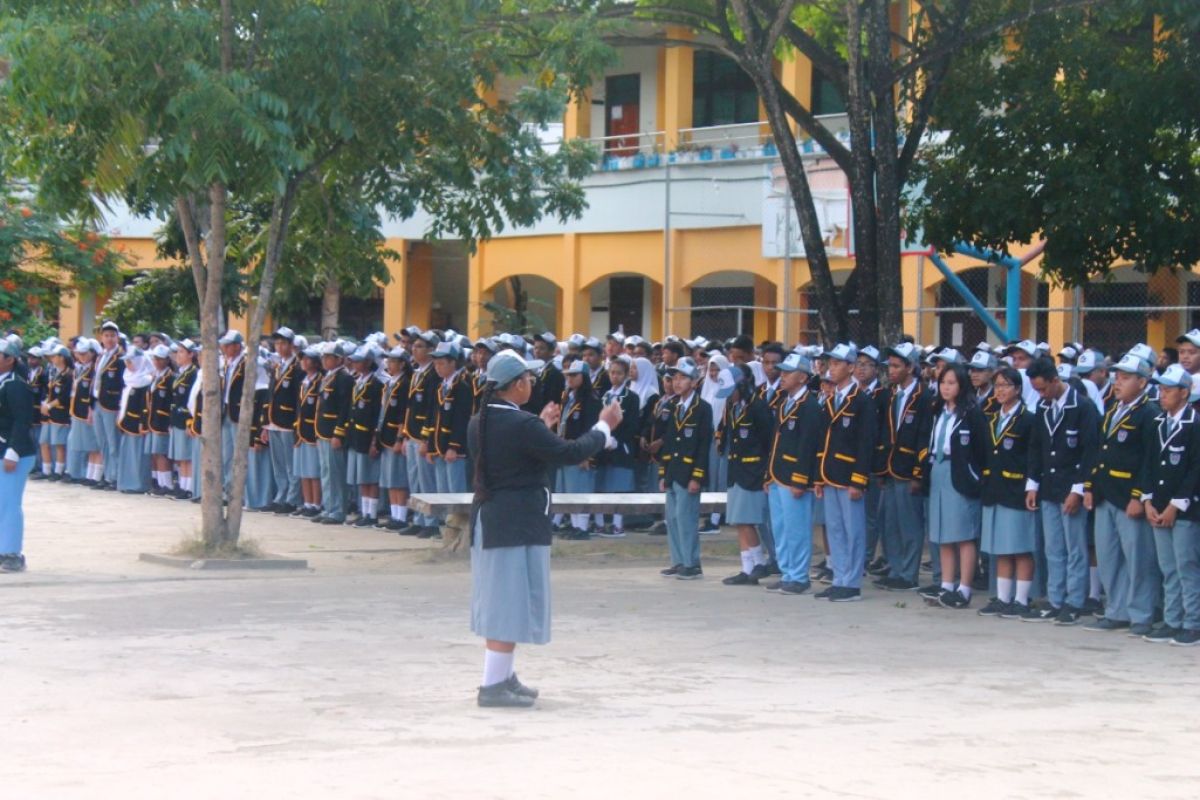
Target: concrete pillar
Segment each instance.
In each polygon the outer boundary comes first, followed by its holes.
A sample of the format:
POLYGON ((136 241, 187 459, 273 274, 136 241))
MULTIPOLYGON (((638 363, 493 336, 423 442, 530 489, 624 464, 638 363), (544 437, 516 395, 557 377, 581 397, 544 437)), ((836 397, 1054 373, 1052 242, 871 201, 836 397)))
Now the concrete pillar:
MULTIPOLYGON (((649 289, 651 297, 650 306, 651 310, 648 322, 648 337, 653 341, 661 341, 664 335, 663 328, 664 321, 662 312, 663 302, 663 287, 660 283, 647 279, 645 284, 649 289)), ((590 319, 590 316, 584 318, 590 319)))
POLYGON ((79 336, 90 332, 90 325, 85 327, 84 312, 84 296, 82 291, 71 289, 63 292, 60 298, 59 313, 59 338, 66 342, 72 337, 79 336))
POLYGON ((587 330, 590 314, 590 290, 581 289, 579 277, 581 237, 578 233, 565 233, 562 238, 563 252, 561 267, 556 277, 560 286, 555 335, 561 338, 569 336, 572 332, 587 330))
MULTIPOLYGON (((776 321, 777 314, 764 310, 755 310, 753 314, 753 337, 756 343, 763 340, 776 340, 776 321)), ((767 308, 775 304, 777 292, 773 284, 760 276, 754 275, 754 305, 767 308)))
MULTIPOLYGON (((661 126, 665 133, 667 151, 677 149, 680 143, 680 129, 693 127, 693 77, 694 51, 690 48, 678 47, 665 48, 663 78, 660 92, 663 97, 663 113, 661 126)), ((685 29, 672 26, 667 29, 670 37, 678 39, 691 38, 691 34, 685 29)))
POLYGON ((432 248, 427 242, 413 245, 409 252, 407 273, 408 279, 406 313, 408 324, 414 324, 426 329, 430 325, 433 296, 433 275, 432 248))
MULTIPOLYGON (((788 58, 780 64, 780 80, 785 90, 789 93, 806 109, 812 109, 812 65, 810 60, 799 52, 793 51, 788 58)), ((795 122, 791 121, 793 132, 801 136, 806 136, 798 128, 795 122)))
MULTIPOLYGON (((1162 306, 1182 306, 1186 304, 1186 285, 1178 273, 1163 269, 1148 277, 1147 305, 1151 308, 1162 306)), ((1147 320, 1146 343, 1157 350, 1174 345, 1175 341, 1185 330, 1185 312, 1171 311, 1163 311, 1156 313, 1151 312, 1147 320)))
POLYGON ((399 260, 389 261, 389 282, 382 287, 383 301, 383 318, 384 332, 391 336, 409 324, 407 317, 407 274, 408 242, 403 239, 388 241, 388 247, 401 255, 399 260))
POLYGON ((918 255, 915 259, 910 260, 906 258, 902 264, 902 274, 915 276, 907 280, 902 281, 902 286, 903 330, 914 337, 917 342, 922 342, 922 326, 924 314, 918 314, 917 308, 924 306, 923 297, 923 290, 921 284, 924 278, 923 272, 927 269, 936 269, 930 264, 926 263, 925 256, 918 255))
POLYGON ((469 256, 468 271, 468 335, 475 339, 492 334, 491 317, 484 312, 482 305, 485 301, 483 290, 483 284, 486 247, 486 243, 481 242, 474 253, 469 256))
POLYGON ((1050 346, 1050 354, 1057 354, 1071 339, 1073 331, 1073 326, 1074 290, 1052 285, 1049 292, 1048 308, 1055 309, 1048 314, 1048 332, 1047 341, 1050 346), (1061 311, 1057 309, 1066 309, 1061 311))
POLYGON ((564 139, 591 138, 591 92, 585 92, 582 97, 571 100, 568 104, 564 118, 564 139))
MULTIPOLYGON (((673 229, 669 232, 670 238, 670 274, 667 288, 670 308, 678 308, 690 305, 690 292, 681 286, 682 280, 680 265, 679 253, 682 242, 681 231, 673 229)), ((682 337, 691 337, 689 312, 669 312, 667 316, 666 328, 663 332, 663 336, 672 334, 682 337)))

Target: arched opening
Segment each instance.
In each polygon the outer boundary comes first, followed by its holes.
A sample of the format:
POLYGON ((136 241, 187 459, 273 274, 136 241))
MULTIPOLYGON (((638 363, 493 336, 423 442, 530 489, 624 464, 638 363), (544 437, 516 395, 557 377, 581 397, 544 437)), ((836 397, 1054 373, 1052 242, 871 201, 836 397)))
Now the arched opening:
POLYGON ((655 322, 662 314, 662 285, 640 274, 629 272, 619 272, 600 277, 585 289, 588 299, 588 312, 578 324, 585 325, 584 333, 591 336, 602 337, 613 331, 622 331, 626 336, 636 334, 646 338, 653 338, 657 335, 655 322))
POLYGON ((692 337, 702 336, 710 340, 723 340, 739 334, 748 334, 756 341, 773 340, 776 336, 778 310, 776 306, 776 286, 772 281, 749 271, 719 271, 704 276, 685 288, 688 300, 689 326, 692 337))
POLYGON ((534 333, 548 330, 553 332, 557 326, 560 289, 555 283, 541 276, 530 274, 509 275, 492 287, 492 299, 483 301, 483 308, 480 315, 482 327, 490 327, 494 332, 534 333))

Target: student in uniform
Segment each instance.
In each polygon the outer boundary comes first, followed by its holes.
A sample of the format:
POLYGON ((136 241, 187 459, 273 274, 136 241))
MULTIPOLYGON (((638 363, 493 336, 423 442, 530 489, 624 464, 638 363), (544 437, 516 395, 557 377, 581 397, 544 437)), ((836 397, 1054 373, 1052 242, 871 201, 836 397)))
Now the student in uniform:
POLYGON ((874 401, 862 392, 851 376, 858 352, 852 345, 838 343, 827 355, 833 390, 825 402, 822 424, 824 439, 819 466, 819 480, 814 491, 817 498, 824 498, 825 526, 829 547, 829 563, 833 573, 832 585, 814 596, 834 602, 860 601, 865 549, 865 493, 871 468, 877 430, 874 401))
MULTIPOLYGON (((411 344, 412 364, 412 373, 409 381, 407 402, 402 432, 405 442, 405 454, 409 488, 411 493, 436 492, 436 474, 432 465, 425 457, 423 449, 435 399, 437 377, 432 364, 431 353, 440 341, 435 331, 417 332, 411 344)), ((435 518, 419 513, 414 515, 415 535, 431 538, 438 532, 435 518)))
MULTIPOLYGON (((428 456, 432 458, 435 471, 437 493, 462 493, 469 490, 469 481, 466 469, 467 458, 466 435, 471 414, 472 394, 469 378, 462 365, 462 352, 456 344, 446 342, 438 345, 433 354, 434 367, 438 381, 434 390, 435 395, 427 441, 428 456)), ((542 403, 538 413, 548 405, 557 405, 558 398, 542 403)), ((534 393, 538 389, 535 382, 534 393)))
POLYGON ((195 476, 193 465, 198 456, 199 440, 192 435, 193 410, 192 397, 199 392, 199 369, 196 363, 196 347, 190 340, 186 339, 176 344, 174 353, 176 372, 171 383, 172 397, 168 455, 179 476, 178 487, 170 498, 178 500, 190 500, 193 496, 195 476))
POLYGON ((694 388, 701 374, 692 358, 684 357, 667 373, 677 397, 673 404, 673 413, 667 429, 661 460, 660 490, 665 492, 666 520, 672 565, 659 573, 664 577, 690 580, 702 578, 698 525, 700 493, 709 469, 708 461, 713 431, 711 410, 694 388))
POLYGON ((1026 495, 1033 431, 1038 418, 1024 405, 1021 373, 1014 368, 1002 365, 994 374, 992 390, 996 405, 988 420, 988 456, 984 472, 981 498, 982 510, 982 550, 989 555, 996 577, 997 594, 978 613, 982 616, 996 616, 1008 619, 1023 619, 1031 614, 1030 595, 1033 583, 1036 515, 1036 501, 1026 495))
POLYGON ((1191 377, 1181 365, 1174 364, 1154 379, 1159 389, 1159 403, 1163 412, 1156 417, 1156 429, 1151 441, 1141 484, 1141 496, 1147 519, 1153 530, 1158 563, 1163 577, 1164 625, 1142 636, 1146 641, 1186 646, 1200 645, 1200 449, 1200 418, 1189 403, 1192 384, 1191 377))
POLYGON ((475 368, 472 378, 472 391, 473 395, 472 416, 476 415, 480 410, 483 394, 486 388, 486 371, 488 362, 497 353, 499 348, 494 340, 489 337, 484 337, 475 342, 472 351, 472 359, 475 368))
POLYGON ((72 380, 70 409, 71 421, 67 442, 68 472, 73 482, 86 486, 94 485, 101 470, 99 448, 93 424, 93 394, 92 385, 95 378, 95 363, 100 347, 95 341, 82 336, 74 345, 75 368, 72 380))
POLYGON ((270 408, 271 381, 269 352, 264 347, 259 349, 255 363, 255 376, 253 402, 249 436, 250 440, 244 501, 245 506, 248 510, 266 512, 274 510, 274 490, 272 459, 266 427, 270 408))
MULTIPOLYGON (((722 396, 720 378, 730 365, 729 359, 719 353, 714 353, 708 360, 707 367, 700 370, 704 380, 697 387, 701 398, 712 408, 714 436, 709 456, 709 476, 705 489, 711 492, 726 492, 729 484, 728 472, 729 462, 722 456, 721 427, 726 405, 726 396, 722 396)), ((712 512, 702 522, 699 529, 701 534, 717 534, 720 529, 721 512, 712 512)), ((726 386, 731 385, 730 376, 726 376, 726 386)))
MULTIPOLYGON (((635 491, 634 474, 636 442, 640 420, 640 400, 632 390, 629 381, 631 361, 627 356, 619 355, 609 364, 608 373, 611 388, 604 394, 602 405, 619 404, 622 410, 622 421, 612 433, 608 444, 599 457, 598 491, 606 493, 623 493, 635 491)), ((623 515, 613 513, 611 526, 604 526, 604 514, 595 514, 598 535, 605 538, 624 538, 623 515)))
POLYGON ((552 433, 560 413, 557 404, 547 407, 540 419, 519 409, 531 394, 530 366, 519 355, 505 352, 495 355, 487 367, 488 387, 480 414, 470 421, 468 440, 475 471, 473 482, 475 495, 471 517, 472 541, 472 632, 486 639, 483 680, 476 701, 483 707, 531 707, 539 693, 520 683, 512 666, 516 643, 547 643, 550 638, 550 477, 554 468, 583 462, 597 453, 622 416, 618 405, 605 408, 593 430, 569 443, 552 433))
POLYGON ((765 489, 768 463, 773 437, 771 411, 766 400, 758 398, 752 369, 745 365, 726 367, 725 374, 719 377, 721 399, 726 400, 720 425, 722 432, 720 457, 728 461, 728 481, 726 515, 727 524, 737 526, 742 567, 742 571, 723 580, 724 585, 756 585, 770 574, 768 566, 769 559, 758 533, 758 527, 767 522, 769 513, 765 489))
MULTIPOLYGON (((662 392, 659 375, 651 361, 643 356, 633 356, 631 368, 631 382, 632 390, 639 400, 639 415, 635 441, 635 491, 643 493, 657 493, 658 470, 650 450, 650 439, 654 412, 662 392)), ((632 522, 628 519, 624 520, 626 526, 638 530, 646 530, 656 523, 655 515, 640 515, 632 522)))
POLYGON ((322 507, 321 480, 321 467, 317 431, 317 417, 322 378, 321 366, 322 354, 321 348, 315 345, 308 347, 301 352, 299 363, 302 376, 299 380, 292 473, 300 483, 302 506, 292 515, 312 519, 320 516, 322 507))
MULTIPOLYGON (((36 444, 41 442, 41 434, 45 419, 42 409, 42 405, 47 395, 50 375, 46 365, 46 354, 40 345, 29 348, 26 360, 26 381, 31 391, 31 416, 32 422, 31 437, 36 444)), ((35 448, 35 464, 30 480, 45 480, 50 473, 45 471, 40 448, 35 448)))
POLYGON ((117 415, 122 393, 123 357, 118 326, 110 321, 101 326, 100 341, 102 350, 98 357, 92 388, 94 400, 92 411, 92 419, 97 442, 98 460, 101 465, 101 472, 92 488, 99 490, 115 490, 116 486, 120 442, 117 424, 117 415))
MULTIPOLYGON (((592 392, 588 366, 582 359, 576 359, 564 371, 566 386, 564 393, 558 433, 564 440, 575 441, 592 430, 599 417, 601 406, 600 399, 592 392)), ((577 463, 564 465, 561 469, 562 489, 565 493, 588 494, 596 492, 597 461, 594 456, 577 463)), ((586 540, 590 538, 588 531, 588 514, 578 513, 570 516, 571 529, 562 537, 568 540, 586 540)))
POLYGON ((319 387, 316 406, 316 429, 320 467, 320 478, 323 509, 321 514, 311 518, 314 523, 329 525, 343 525, 346 518, 347 459, 346 440, 351 417, 352 397, 356 380, 345 371, 346 346, 339 342, 326 342, 322 350, 322 364, 324 371, 319 387))
POLYGON ((386 524, 380 514, 377 527, 401 534, 410 533, 411 527, 408 523, 408 477, 401 432, 407 400, 410 356, 401 346, 387 352, 386 360, 387 378, 382 390, 380 419, 377 434, 378 447, 380 451, 380 489, 386 493, 390 513, 386 524))
POLYGON ((351 353, 348 360, 353 379, 349 416, 345 437, 347 464, 346 483, 358 488, 358 517, 352 524, 356 527, 372 527, 378 523, 380 456, 376 434, 382 406, 383 386, 376 373, 374 353, 370 346, 364 344, 351 353))
POLYGON ((150 492, 152 496, 164 497, 174 492, 173 473, 169 456, 174 374, 171 368, 171 354, 166 345, 154 345, 148 354, 154 369, 154 376, 149 392, 147 451, 151 461, 152 482, 150 492))
POLYGON ((23 494, 28 476, 34 466, 36 445, 31 436, 32 420, 32 391, 19 373, 21 350, 19 345, 10 339, 0 338, 0 572, 21 572, 26 566, 23 550, 24 523, 23 508, 23 494))
POLYGON ((949 363, 941 370, 938 385, 939 395, 931 410, 933 424, 924 473, 929 495, 928 525, 930 540, 939 546, 942 580, 939 593, 925 596, 948 609, 964 609, 970 606, 981 521, 980 494, 986 459, 986 420, 975 402, 976 395, 965 366, 959 363, 949 363))
POLYGON ((596 396, 603 399, 612 387, 611 380, 603 358, 604 347, 595 336, 587 339, 581 349, 581 358, 588 364, 592 389, 596 396))
POLYGON ((271 335, 278 363, 272 365, 269 386, 269 402, 264 434, 268 445, 275 492, 269 507, 274 513, 282 515, 291 514, 303 504, 299 478, 295 474, 296 419, 299 406, 299 389, 303 374, 296 349, 296 335, 289 327, 280 327, 271 335))
POLYGON ((145 494, 149 470, 149 458, 146 438, 149 434, 149 392, 155 376, 154 368, 150 358, 138 347, 131 347, 122 358, 125 368, 123 376, 123 388, 118 408, 117 425, 121 433, 119 455, 117 490, 125 494, 145 494))
POLYGON ((537 416, 548 403, 559 403, 565 386, 565 382, 562 371, 553 363, 558 342, 555 336, 548 331, 533 336, 533 357, 543 365, 537 370, 535 385, 529 402, 524 410, 537 416))
MULTIPOLYGON (((854 369, 854 379, 869 398, 874 402, 876 423, 879 428, 875 435, 875 448, 872 455, 871 472, 872 477, 881 469, 884 453, 881 445, 884 440, 883 427, 886 423, 886 412, 890 394, 878 377, 881 355, 880 351, 872 344, 859 349, 854 369)), ((877 480, 869 480, 865 496, 866 538, 864 571, 868 573, 873 565, 877 572, 885 568, 885 561, 881 555, 877 558, 883 524, 882 516, 883 512, 881 482, 877 480)))
POLYGON ((1052 361, 1038 358, 1028 369, 1029 379, 1042 399, 1034 432, 1030 473, 1026 489, 1036 493, 1042 521, 1047 568, 1046 583, 1049 607, 1040 611, 1037 617, 1025 617, 1025 621, 1052 621, 1060 625, 1077 625, 1087 596, 1089 572, 1086 523, 1087 515, 1082 505, 1084 485, 1096 462, 1099 422, 1095 405, 1060 378, 1052 361))
POLYGON ((992 386, 992 379, 998 363, 994 355, 988 351, 977 350, 967 364, 971 383, 975 396, 975 404, 985 416, 995 412, 997 405, 992 386))
POLYGON ((223 360, 222 369, 222 416, 221 431, 223 490, 228 496, 232 473, 232 462, 234 445, 240 421, 240 409, 246 374, 246 354, 243 335, 235 330, 229 330, 219 340, 223 360))
POLYGON ((61 481, 65 476, 67 464, 67 445, 71 423, 71 402, 73 383, 73 374, 70 350, 65 345, 56 345, 48 355, 52 368, 52 373, 48 380, 45 399, 41 410, 44 420, 40 435, 42 470, 46 478, 52 481, 61 481))
POLYGON ((1156 421, 1162 410, 1147 397, 1146 390, 1152 369, 1150 364, 1133 355, 1127 355, 1113 367, 1116 374, 1114 394, 1116 401, 1102 418, 1098 462, 1085 486, 1084 507, 1095 514, 1095 548, 1099 573, 1107 598, 1103 618, 1085 626, 1085 630, 1102 631, 1128 630, 1134 635, 1142 636, 1150 633, 1161 584, 1152 530, 1146 520, 1139 482, 1158 426, 1156 421))
POLYGON ((781 578, 764 586, 769 591, 798 595, 807 592, 811 585, 809 578, 812 544, 813 494, 810 490, 817 474, 817 455, 824 433, 820 430, 822 413, 818 399, 808 386, 812 365, 809 356, 792 352, 780 364, 780 401, 773 412, 772 441, 768 458, 766 494, 781 578))

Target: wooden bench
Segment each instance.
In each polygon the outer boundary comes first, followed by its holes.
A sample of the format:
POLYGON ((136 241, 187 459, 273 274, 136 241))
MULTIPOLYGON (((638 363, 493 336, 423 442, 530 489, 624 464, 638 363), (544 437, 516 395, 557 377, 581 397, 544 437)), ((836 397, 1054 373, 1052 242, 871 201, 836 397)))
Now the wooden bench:
MULTIPOLYGON (((551 512, 566 514, 662 514, 665 509, 665 495, 661 493, 553 493, 551 497, 551 512)), ((466 549, 470 537, 466 535, 472 501, 472 493, 422 493, 409 496, 408 506, 420 513, 445 519, 442 530, 444 547, 452 551, 466 549)), ((726 492, 702 492, 700 496, 700 512, 707 513, 724 511, 726 503, 726 492)))

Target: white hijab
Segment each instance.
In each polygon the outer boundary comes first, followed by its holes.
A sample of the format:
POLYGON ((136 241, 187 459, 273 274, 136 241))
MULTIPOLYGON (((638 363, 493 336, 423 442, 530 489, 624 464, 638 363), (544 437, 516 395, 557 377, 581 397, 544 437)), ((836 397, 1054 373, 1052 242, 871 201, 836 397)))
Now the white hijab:
POLYGON ((638 357, 633 360, 639 377, 631 384, 631 389, 639 398, 640 408, 644 410, 647 406, 651 398, 659 394, 660 389, 655 368, 649 359, 642 357, 638 357))
MULTIPOLYGON (((705 400, 712 407, 714 427, 720 424, 723 418, 726 402, 725 398, 718 399, 716 396, 719 389, 719 381, 706 374, 705 379, 701 387, 701 399, 705 400)), ((710 357, 708 369, 711 370, 713 364, 718 366, 718 373, 729 367, 729 361, 724 355, 714 354, 710 357)))
POLYGON ((118 420, 124 416, 131 391, 148 387, 154 380, 156 376, 156 371, 150 358, 144 355, 135 355, 125 361, 124 382, 119 408, 118 420))

